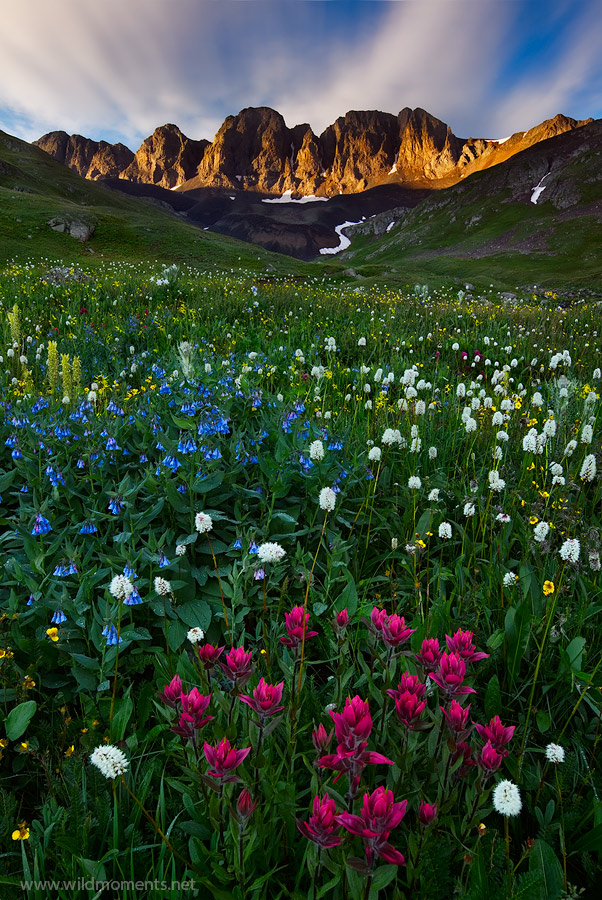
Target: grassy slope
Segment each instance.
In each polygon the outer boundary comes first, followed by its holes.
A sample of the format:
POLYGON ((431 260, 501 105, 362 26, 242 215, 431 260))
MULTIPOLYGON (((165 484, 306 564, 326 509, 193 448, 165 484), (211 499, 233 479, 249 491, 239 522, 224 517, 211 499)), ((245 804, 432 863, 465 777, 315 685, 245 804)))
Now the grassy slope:
POLYGON ((529 201, 529 194, 517 201, 508 187, 503 187, 496 169, 476 173, 463 183, 450 188, 423 202, 389 233, 378 238, 361 235, 354 238, 350 249, 338 259, 367 277, 394 268, 403 276, 445 278, 461 275, 464 279, 523 286, 535 283, 546 286, 602 289, 602 268, 599 249, 602 244, 602 225, 599 205, 602 200, 602 153, 596 152, 583 155, 566 164, 561 177, 579 196, 577 204, 561 212, 543 194, 537 206, 529 201), (588 214, 588 205, 598 203, 598 211, 588 214), (471 218, 481 216, 477 224, 471 225, 471 218))
POLYGON ((260 248, 195 228, 155 204, 108 190, 99 183, 85 180, 38 148, 0 131, 0 265, 12 259, 45 257, 90 265, 96 260, 126 260, 131 262, 155 260, 190 264, 200 268, 240 268, 262 271, 270 264, 278 273, 305 274, 314 273, 311 267, 285 256, 270 253, 260 248), (49 219, 62 216, 95 223, 96 228, 91 240, 83 244, 68 235, 55 232, 47 224, 49 219))

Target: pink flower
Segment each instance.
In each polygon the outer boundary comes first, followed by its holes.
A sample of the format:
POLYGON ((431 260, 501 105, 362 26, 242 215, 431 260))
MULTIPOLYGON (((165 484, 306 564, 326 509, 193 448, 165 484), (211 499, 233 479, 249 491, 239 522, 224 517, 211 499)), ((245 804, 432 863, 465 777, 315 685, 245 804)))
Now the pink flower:
POLYGON ((265 723, 265 719, 284 709, 284 706, 278 706, 282 698, 284 682, 282 682, 277 685, 271 685, 266 682, 263 676, 257 686, 253 691, 253 696, 243 695, 239 695, 239 699, 248 705, 256 712, 260 719, 261 724, 265 723))
POLYGON ((458 701, 454 699, 451 703, 448 711, 440 707, 444 715, 448 727, 450 731, 454 736, 455 740, 463 740, 470 732, 470 726, 467 727, 470 709, 470 705, 465 708, 462 707, 458 701))
POLYGON ((245 788, 243 788, 237 801, 236 808, 236 817, 242 829, 244 829, 257 805, 257 802, 253 802, 249 791, 245 788))
POLYGON ((334 735, 334 729, 328 733, 321 722, 317 730, 312 731, 312 739, 313 745, 317 753, 324 753, 329 747, 334 735))
POLYGON ((345 706, 343 712, 329 711, 335 725, 335 732, 338 743, 344 745, 347 749, 351 749, 369 737, 372 729, 372 720, 369 710, 368 701, 363 700, 358 696, 351 698, 346 698, 345 706))
POLYGON ((416 629, 406 628, 405 619, 393 613, 391 616, 385 616, 382 620, 381 637, 385 646, 389 649, 395 649, 405 644, 416 629))
POLYGON ((405 691, 395 698, 395 713, 398 720, 403 725, 409 730, 422 730, 424 726, 428 727, 427 723, 421 722, 420 717, 426 705, 426 700, 420 700, 419 695, 405 691))
POLYGON ((451 757, 452 764, 462 758, 462 764, 458 770, 458 775, 461 777, 465 777, 473 766, 474 767, 476 763, 473 758, 473 748, 467 743, 463 741, 458 741, 451 757))
POLYGON ((459 630, 452 636, 446 635, 446 641, 448 649, 451 653, 456 653, 467 663, 476 662, 485 658, 489 658, 489 654, 481 652, 477 652, 473 644, 473 632, 459 630))
POLYGON ((236 688, 243 686, 250 678, 253 670, 251 664, 251 651, 245 651, 243 647, 231 649, 226 656, 225 661, 219 660, 219 664, 227 678, 233 683, 236 688))
POLYGON ((477 764, 481 770, 484 778, 491 777, 500 767, 503 760, 503 754, 494 748, 490 741, 487 741, 476 760, 477 764))
POLYGON ((350 621, 349 615, 346 608, 337 614, 336 618, 332 622, 332 626, 336 636, 340 638, 344 633, 350 621))
POLYGON ((380 857, 393 864, 404 865, 405 861, 404 856, 388 842, 390 832, 399 825, 405 814, 407 806, 407 801, 395 803, 392 791, 381 786, 370 794, 366 793, 363 799, 363 806, 360 816, 344 812, 335 817, 337 822, 353 834, 359 835, 365 842, 367 859, 371 864, 375 855, 380 857))
POLYGON ((205 644, 201 646, 197 644, 196 648, 200 661, 206 670, 210 672, 216 665, 225 648, 224 646, 218 648, 210 644, 205 644))
POLYGON ((428 804, 423 800, 421 798, 418 816, 419 822, 425 827, 427 827, 435 821, 437 814, 437 806, 428 804))
POLYGON ((374 605, 370 615, 370 620, 368 620, 364 617, 363 621, 367 624, 370 631, 378 637, 382 637, 382 624, 384 619, 387 618, 387 614, 386 609, 380 609, 374 605))
POLYGON ((435 682, 446 696, 450 698, 476 692, 473 688, 461 685, 466 673, 466 665, 458 653, 448 653, 444 652, 441 657, 439 671, 431 674, 431 680, 435 682))
POLYGON ((418 698, 422 698, 426 690, 426 685, 420 681, 418 677, 406 671, 402 674, 400 682, 397 689, 387 689, 386 694, 395 700, 398 697, 405 692, 415 694, 418 698))
POLYGON ((312 815, 307 823, 297 819, 296 823, 299 830, 305 837, 318 845, 321 849, 328 849, 342 844, 342 838, 333 833, 337 827, 336 816, 336 805, 334 799, 330 799, 328 793, 321 799, 318 795, 314 798, 312 808, 312 815))
POLYGON ((204 742, 204 753, 210 767, 207 774, 221 781, 222 783, 237 780, 236 776, 232 777, 228 774, 241 764, 251 751, 251 747, 238 750, 230 745, 229 741, 225 736, 216 747, 204 742))
POLYGON ((493 747, 505 757, 508 752, 505 748, 512 738, 515 730, 515 726, 503 726, 499 716, 495 715, 490 721, 489 725, 482 725, 474 723, 476 729, 482 740, 490 742, 493 747))
POLYGON ((211 695, 205 696, 199 693, 195 686, 189 694, 182 693, 181 698, 182 710, 178 725, 172 726, 171 730, 183 737, 190 738, 194 738, 194 732, 200 729, 208 722, 212 720, 213 716, 202 716, 210 704, 211 695))
POLYGON ((288 636, 287 638, 283 637, 279 639, 285 645, 298 650, 302 646, 304 631, 306 640, 317 635, 317 631, 306 631, 309 618, 309 613, 304 613, 304 606, 295 606, 289 613, 285 613, 285 619, 288 636))
POLYGON ((159 694, 159 698, 167 705, 173 709, 176 709, 177 705, 180 700, 182 688, 182 683, 181 678, 176 674, 172 679, 169 685, 166 685, 163 692, 159 694))
POLYGON ((421 648, 420 654, 415 654, 415 658, 422 667, 425 672, 432 672, 438 669, 442 653, 439 647, 439 642, 437 638, 428 638, 423 640, 421 648))

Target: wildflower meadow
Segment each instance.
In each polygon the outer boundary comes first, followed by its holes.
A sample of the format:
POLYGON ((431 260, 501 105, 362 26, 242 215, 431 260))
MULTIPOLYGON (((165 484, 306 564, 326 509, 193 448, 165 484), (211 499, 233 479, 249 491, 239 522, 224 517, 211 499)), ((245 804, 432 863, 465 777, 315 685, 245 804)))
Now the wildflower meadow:
POLYGON ((186 897, 353 900, 552 899, 595 896, 602 883, 601 664, 601 305, 542 294, 503 298, 498 291, 408 285, 404 291, 326 277, 299 280, 253 273, 109 264, 87 272, 37 263, 13 265, 0 274, 0 562, 0 775, 0 895, 11 898, 186 897))

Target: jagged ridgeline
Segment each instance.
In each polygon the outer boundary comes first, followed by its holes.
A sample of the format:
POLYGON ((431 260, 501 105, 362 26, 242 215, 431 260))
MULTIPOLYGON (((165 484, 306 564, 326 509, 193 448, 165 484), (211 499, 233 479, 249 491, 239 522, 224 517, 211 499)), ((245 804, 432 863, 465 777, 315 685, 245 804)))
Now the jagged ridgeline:
POLYGON ((292 196, 329 196, 360 192, 379 185, 392 184, 416 187, 447 187, 474 172, 494 166, 541 141, 587 124, 593 120, 576 120, 560 114, 529 130, 502 139, 458 138, 446 124, 421 108, 404 108, 396 115, 378 111, 349 111, 317 136, 307 123, 288 128, 281 114, 267 107, 248 108, 226 119, 212 141, 189 139, 175 124, 162 125, 144 140, 135 154, 122 143, 113 144, 59 131, 50 132, 34 143, 87 179, 118 179, 185 191, 205 187, 280 195, 290 190, 292 196))

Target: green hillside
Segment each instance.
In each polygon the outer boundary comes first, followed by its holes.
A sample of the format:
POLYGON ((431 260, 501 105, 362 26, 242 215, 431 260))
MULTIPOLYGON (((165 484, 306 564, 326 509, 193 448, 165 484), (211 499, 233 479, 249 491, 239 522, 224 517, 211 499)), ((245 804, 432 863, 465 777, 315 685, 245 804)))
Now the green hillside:
POLYGON ((97 182, 85 180, 38 148, 0 131, 0 265, 12 259, 45 257, 90 265, 96 260, 158 261, 185 263, 201 268, 230 267, 264 271, 269 264, 276 273, 304 274, 312 271, 311 267, 285 256, 270 253, 260 248, 195 228, 151 200, 134 198, 109 190, 97 182), (54 231, 47 223, 54 219, 94 224, 93 237, 83 243, 67 234, 54 231))

